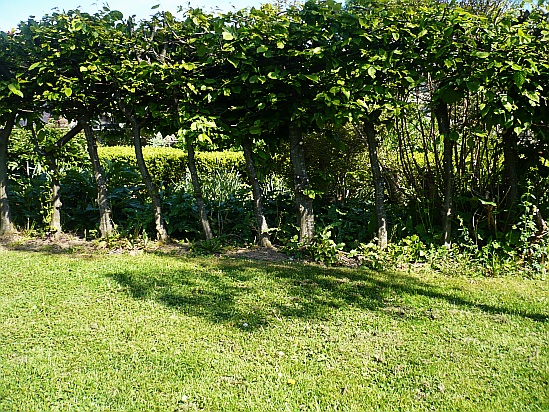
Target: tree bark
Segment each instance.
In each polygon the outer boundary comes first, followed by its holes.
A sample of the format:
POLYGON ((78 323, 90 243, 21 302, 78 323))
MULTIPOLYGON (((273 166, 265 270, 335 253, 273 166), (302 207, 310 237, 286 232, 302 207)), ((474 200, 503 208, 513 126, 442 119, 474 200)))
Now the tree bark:
POLYGON ((517 137, 513 130, 514 129, 507 129, 503 135, 504 168, 504 179, 506 187, 505 206, 509 213, 514 207, 518 199, 519 190, 518 189, 518 176, 517 165, 518 161, 517 146, 517 137))
POLYGON ((93 131, 89 122, 87 119, 83 119, 80 122, 83 126, 86 139, 88 152, 92 163, 93 172, 98 194, 97 197, 97 204, 99 209, 100 219, 100 232, 102 237, 108 237, 112 235, 114 229, 111 216, 111 209, 110 204, 104 171, 99 160, 97 148, 97 143, 93 131))
POLYGON ((450 122, 449 118, 448 107, 446 103, 441 101, 437 103, 435 111, 439 132, 444 139, 443 158, 443 183, 444 187, 443 191, 444 197, 442 215, 443 245, 447 248, 451 248, 452 238, 452 224, 451 220, 453 216, 453 199, 454 179, 453 152, 454 142, 450 137, 450 122))
POLYGON ((75 127, 68 131, 64 136, 54 143, 53 147, 48 152, 39 147, 37 139, 33 127, 32 130, 35 146, 35 150, 41 155, 45 156, 51 176, 51 205, 52 209, 50 219, 50 229, 56 239, 62 232, 61 211, 62 203, 60 197, 60 184, 58 172, 57 161, 55 155, 55 150, 61 148, 79 133, 83 128, 80 122, 75 127))
POLYGON ((213 233, 209 222, 205 204, 203 198, 201 183, 197 173, 195 157, 194 145, 189 137, 186 142, 186 147, 188 155, 188 165, 192 183, 195 198, 199 213, 200 223, 201 223, 206 240, 209 240, 213 238, 213 233))
POLYGON ((164 224, 161 205, 161 201, 157 186, 153 181, 144 160, 141 142, 140 126, 136 120, 133 117, 131 120, 132 126, 133 140, 138 166, 144 183, 151 198, 154 211, 155 221, 155 226, 158 240, 165 243, 169 242, 169 237, 164 224))
POLYGON ((8 144, 9 138, 13 129, 17 114, 15 110, 7 116, 7 117, 4 129, 0 133, 0 235, 5 235, 17 232, 12 221, 7 191, 8 187, 8 170, 7 166, 8 144))
POLYGON ((54 237, 58 237, 62 233, 61 216, 60 211, 62 204, 60 197, 60 184, 56 159, 52 151, 47 153, 47 160, 50 171, 51 177, 51 196, 51 206, 52 208, 50 224, 50 229, 54 237))
POLYGON ((242 144, 249 181, 252 188, 253 201, 254 211, 258 228, 258 244, 263 247, 272 248, 268 233, 269 228, 263 210, 263 192, 260 186, 253 159, 252 144, 249 138, 244 137, 242 144))
POLYGON ((307 173, 304 154, 303 141, 301 130, 295 123, 291 123, 289 129, 290 151, 290 157, 293 169, 295 196, 295 200, 298 216, 298 221, 300 230, 299 237, 300 242, 310 242, 314 234, 314 215, 312 198, 305 193, 310 186, 310 180, 307 173))
POLYGON ((375 208, 377 220, 378 238, 378 244, 381 249, 385 249, 388 244, 388 234, 387 217, 384 202, 384 182, 378 156, 376 134, 374 124, 367 120, 364 124, 364 130, 366 134, 369 152, 369 156, 373 179, 374 187, 375 208))

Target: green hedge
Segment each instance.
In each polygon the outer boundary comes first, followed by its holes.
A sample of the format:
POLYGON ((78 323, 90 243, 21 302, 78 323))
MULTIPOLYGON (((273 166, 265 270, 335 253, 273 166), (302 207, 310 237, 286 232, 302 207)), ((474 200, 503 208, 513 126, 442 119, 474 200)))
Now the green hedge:
MULTIPOLYGON (((144 159, 151 175, 155 181, 170 184, 181 180, 185 175, 187 168, 187 155, 186 151, 180 149, 165 147, 143 147, 143 153, 144 159)), ((233 168, 245 174, 245 162, 242 152, 226 152, 198 152, 196 156, 197 168, 200 173, 208 174, 217 169, 222 168, 230 169, 233 168)), ((98 148, 100 160, 105 163, 108 162, 126 165, 137 170, 137 165, 134 148, 130 146, 111 146, 98 148)))
POLYGON ((246 174, 245 160, 242 152, 234 152, 224 151, 222 152, 198 152, 196 155, 197 170, 201 173, 210 173, 215 170, 220 169, 234 169, 239 171, 244 177, 246 174))
MULTIPOLYGON (((172 148, 143 147, 143 155, 145 162, 150 174, 157 183, 162 182, 169 184, 181 180, 185 173, 186 165, 186 154, 183 150, 172 148)), ((110 146, 108 147, 102 147, 98 148, 100 160, 105 163, 112 163, 129 167, 138 171, 137 163, 134 148, 131 146, 110 146)))

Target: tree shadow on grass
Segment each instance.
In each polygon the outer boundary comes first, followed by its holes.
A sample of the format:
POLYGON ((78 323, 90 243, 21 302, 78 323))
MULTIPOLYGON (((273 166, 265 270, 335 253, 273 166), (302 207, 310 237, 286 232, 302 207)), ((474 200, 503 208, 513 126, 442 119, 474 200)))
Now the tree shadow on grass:
POLYGON ((397 317, 412 316, 429 318, 431 307, 438 307, 437 301, 443 301, 462 308, 476 310, 489 314, 503 314, 516 315, 540 322, 547 322, 549 317, 547 313, 532 313, 525 310, 512 308, 504 302, 496 306, 474 302, 470 292, 459 289, 449 289, 420 281, 416 277, 399 272, 379 272, 355 269, 326 268, 317 266, 301 265, 269 264, 227 259, 214 259, 202 262, 202 267, 165 273, 153 273, 149 270, 139 271, 116 272, 108 275, 121 285, 132 297, 139 299, 152 299, 192 316, 199 316, 214 322, 229 323, 248 331, 267 326, 277 318, 330 319, 339 308, 352 306, 363 310, 382 311, 397 317), (404 301, 408 294, 428 299, 420 308, 407 306, 404 301))

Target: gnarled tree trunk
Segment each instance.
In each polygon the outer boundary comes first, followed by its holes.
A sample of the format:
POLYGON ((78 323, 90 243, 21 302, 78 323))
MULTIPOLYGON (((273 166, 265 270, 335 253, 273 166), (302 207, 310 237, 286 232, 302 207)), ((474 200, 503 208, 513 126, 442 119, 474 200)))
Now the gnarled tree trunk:
POLYGON ((97 197, 97 204, 99 209, 100 219, 100 232, 102 237, 107 237, 113 234, 113 225, 111 215, 111 209, 110 204, 104 171, 99 160, 97 148, 97 144, 91 125, 87 119, 82 119, 80 122, 83 126, 86 139, 88 152, 92 163, 93 172, 98 194, 97 197))
POLYGON ((378 244, 381 249, 386 249, 388 242, 388 236, 387 217, 384 202, 384 182, 379 160, 378 155, 376 134, 374 124, 367 120, 363 125, 368 145, 370 163, 372 172, 374 187, 375 208, 377 221, 378 240, 378 244))
POLYGON ((140 126, 136 120, 133 117, 131 120, 132 126, 133 140, 137 162, 142 178, 151 199, 154 211, 155 221, 155 226, 158 240, 162 242, 169 242, 169 237, 164 224, 161 205, 161 201, 157 186, 153 181, 144 160, 141 142, 140 126))
POLYGON ((308 242, 312 240, 314 233, 314 215, 312 198, 306 192, 310 187, 310 180, 308 176, 306 168, 303 144, 303 137, 300 129, 296 124, 292 122, 289 128, 290 152, 290 157, 293 169, 293 173, 295 194, 295 200, 298 216, 300 232, 299 237, 300 242, 308 242))
POLYGON ((442 214, 443 244, 446 248, 450 248, 452 241, 452 224, 451 220, 453 216, 453 201, 454 179, 453 153, 454 141, 450 136, 450 122, 447 104, 439 100, 436 107, 435 114, 440 135, 443 136, 444 141, 443 156, 443 182, 444 186, 443 191, 444 197, 442 214))
POLYGON ((192 183, 195 198, 199 213, 200 223, 201 223, 206 240, 209 240, 213 238, 213 233, 208 218, 206 207, 203 198, 202 189, 196 166, 194 146, 192 141, 189 137, 186 141, 186 147, 188 155, 188 165, 192 183))
POLYGON ((60 183, 56 157, 55 156, 56 150, 62 147, 78 134, 83 128, 80 122, 75 127, 68 131, 64 136, 54 143, 53 148, 47 151, 39 147, 33 127, 32 131, 35 145, 35 150, 41 155, 45 156, 51 176, 51 205, 52 209, 50 219, 50 229, 54 237, 58 237, 62 233, 61 216, 61 210, 62 204, 60 196, 60 183))
POLYGON ((269 230, 263 209, 263 192, 259 184, 253 158, 252 144, 249 138, 245 137, 242 142, 248 177, 252 190, 254 211, 258 228, 258 243, 263 247, 273 248, 269 238, 268 231, 269 230))
POLYGON ((51 196, 51 206, 52 208, 50 224, 50 229, 54 237, 58 237, 62 233, 61 216, 60 210, 62 206, 62 203, 60 197, 60 183, 58 173, 57 162, 53 152, 47 152, 47 160, 51 176, 51 196))
POLYGON ((0 235, 5 235, 17 232, 16 231, 11 216, 7 191, 8 187, 8 170, 7 165, 8 145, 9 137, 14 126, 14 125, 17 114, 15 111, 8 115, 6 121, 4 129, 0 133, 0 235))

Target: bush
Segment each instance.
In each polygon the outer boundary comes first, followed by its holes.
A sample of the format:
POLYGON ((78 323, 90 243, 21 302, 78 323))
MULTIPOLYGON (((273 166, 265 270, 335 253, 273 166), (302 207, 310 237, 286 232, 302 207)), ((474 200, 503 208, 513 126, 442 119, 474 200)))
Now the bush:
POLYGON ((47 222, 50 209, 50 186, 48 177, 44 172, 32 178, 22 175, 10 180, 8 193, 10 204, 10 209, 13 220, 18 227, 38 229, 42 229, 47 222))
MULTIPOLYGON (((36 152, 31 132, 25 128, 15 127, 12 132, 9 139, 8 162, 8 167, 11 172, 27 176, 38 175, 48 169, 45 158, 36 152)), ((83 159, 88 159, 85 138, 81 132, 58 151, 56 157, 59 169, 63 169, 76 165, 81 165, 83 159)), ((46 126, 38 136, 39 145, 47 150, 51 149, 52 144, 65 135, 69 129, 65 128, 57 128, 46 126)))
POLYGON ((209 174, 220 169, 238 171, 242 176, 246 176, 246 169, 245 160, 242 152, 222 151, 224 152, 200 152, 196 153, 197 171, 202 174, 209 174))
MULTIPOLYGON (((166 186, 183 180, 185 176, 187 168, 187 154, 184 150, 168 147, 155 147, 147 146, 143 148, 143 154, 146 165, 154 181, 160 186, 166 186)), ((242 152, 226 152, 198 152, 196 155, 196 161, 199 174, 208 175, 219 169, 234 169, 245 175, 245 162, 242 152)), ((104 164, 111 163, 119 163, 126 167, 132 168, 138 172, 138 168, 134 148, 130 146, 111 146, 98 148, 100 159, 104 164)))
MULTIPOLYGON (((153 180, 160 186, 167 185, 180 181, 184 177, 186 166, 186 154, 183 150, 166 147, 143 147, 143 154, 145 163, 153 180)), ((99 157, 103 164, 111 163, 116 168, 130 168, 139 173, 134 148, 130 146, 111 146, 98 148, 99 157)))
MULTIPOLYGON (((208 174, 203 174, 202 187, 212 229, 216 236, 223 236, 227 239, 236 239, 238 243, 247 243, 253 241, 253 215, 249 187, 243 183, 241 174, 237 170, 221 167, 208 174)), ((168 230, 172 236, 182 236, 188 239, 195 238, 202 233, 199 223, 198 213, 189 174, 176 188, 166 190, 163 202, 166 206, 166 220, 168 224, 168 230)))

